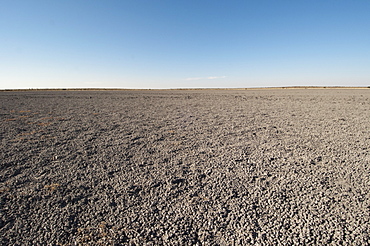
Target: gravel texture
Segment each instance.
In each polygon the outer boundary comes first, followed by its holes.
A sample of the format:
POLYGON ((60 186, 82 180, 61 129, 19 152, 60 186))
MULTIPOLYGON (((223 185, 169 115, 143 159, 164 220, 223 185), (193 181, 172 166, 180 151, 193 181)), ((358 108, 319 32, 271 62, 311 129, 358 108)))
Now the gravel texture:
POLYGON ((275 245, 370 245, 370 89, 265 89, 261 90, 179 90, 157 91, 46 91, 0 92, 1 111, 0 184, 0 237, 2 245, 275 245))

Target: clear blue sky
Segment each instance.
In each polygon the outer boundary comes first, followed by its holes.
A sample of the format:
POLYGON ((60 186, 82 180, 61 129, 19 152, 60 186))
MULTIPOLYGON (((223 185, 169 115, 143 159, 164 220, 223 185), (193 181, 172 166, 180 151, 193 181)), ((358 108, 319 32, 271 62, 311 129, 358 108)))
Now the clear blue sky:
POLYGON ((370 0, 319 0, 315 1, 299 0, 244 1, 190 0, 100 0, 65 0, 61 1, 39 0, 3 0, 0 6, 0 88, 69 88, 73 87, 134 88, 232 87, 287 86, 301 85, 352 86, 370 86, 370 0))

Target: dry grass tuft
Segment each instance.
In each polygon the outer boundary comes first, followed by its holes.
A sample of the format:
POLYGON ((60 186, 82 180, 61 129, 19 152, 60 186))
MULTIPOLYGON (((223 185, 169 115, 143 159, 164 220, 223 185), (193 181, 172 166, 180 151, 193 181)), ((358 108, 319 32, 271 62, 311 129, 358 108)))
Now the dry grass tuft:
POLYGON ((76 244, 79 245, 114 245, 113 241, 117 234, 117 229, 113 226, 108 226, 106 222, 102 221, 97 227, 79 228, 77 229, 77 233, 76 244))
POLYGON ((56 183, 53 183, 49 185, 45 185, 45 187, 43 187, 51 192, 53 192, 57 190, 58 188, 59 186, 60 188, 60 184, 56 183))

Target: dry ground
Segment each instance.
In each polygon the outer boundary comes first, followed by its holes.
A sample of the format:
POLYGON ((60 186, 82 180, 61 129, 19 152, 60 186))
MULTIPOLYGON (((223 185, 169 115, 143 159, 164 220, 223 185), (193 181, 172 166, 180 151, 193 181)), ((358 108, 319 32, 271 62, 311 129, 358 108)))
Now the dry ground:
POLYGON ((0 239, 2 245, 254 245, 325 245, 329 244, 366 245, 370 244, 370 110, 370 89, 351 90, 347 89, 273 89, 267 90, 77 91, 56 91, 0 92, 0 132, 1 136, 0 159, 0 239))

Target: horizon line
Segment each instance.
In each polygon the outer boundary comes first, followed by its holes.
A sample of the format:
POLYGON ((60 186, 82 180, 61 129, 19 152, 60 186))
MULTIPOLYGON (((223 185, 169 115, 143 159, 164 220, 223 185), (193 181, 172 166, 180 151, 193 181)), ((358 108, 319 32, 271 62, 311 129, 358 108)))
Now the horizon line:
POLYGON ((208 87, 192 87, 186 88, 188 87, 174 88, 114 88, 105 88, 101 87, 93 88, 77 88, 79 87, 73 88, 18 88, 0 89, 0 91, 106 91, 113 90, 117 91, 122 90, 122 91, 137 90, 141 90, 145 91, 150 90, 244 90, 267 89, 365 89, 370 88, 370 86, 275 86, 265 86, 261 87, 220 87, 214 87, 216 88, 208 87))

